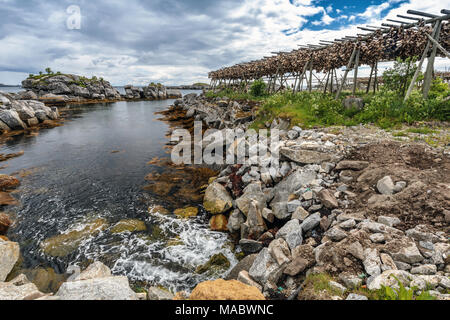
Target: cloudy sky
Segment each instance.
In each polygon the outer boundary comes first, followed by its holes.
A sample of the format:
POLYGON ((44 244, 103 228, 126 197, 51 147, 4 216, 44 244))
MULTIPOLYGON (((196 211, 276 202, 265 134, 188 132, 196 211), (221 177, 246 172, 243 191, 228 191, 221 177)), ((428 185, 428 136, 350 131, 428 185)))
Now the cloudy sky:
MULTIPOLYGON (((169 84, 188 84, 196 82, 207 82, 207 73, 220 67, 263 57, 274 51, 294 50, 299 44, 316 43, 320 40, 333 39, 362 32, 355 27, 363 24, 380 25, 383 19, 406 13, 409 8, 438 14, 442 8, 450 9, 450 0, 340 0, 336 1, 314 0, 120 0, 0 0, 0 83, 18 84, 30 73, 37 73, 49 66, 55 71, 91 76, 95 75, 104 77, 115 85, 133 84, 140 85, 154 81, 169 84), (81 14, 81 19, 77 19, 77 7, 81 14)), ((439 59, 436 66, 440 69, 450 68, 449 60, 439 59)))

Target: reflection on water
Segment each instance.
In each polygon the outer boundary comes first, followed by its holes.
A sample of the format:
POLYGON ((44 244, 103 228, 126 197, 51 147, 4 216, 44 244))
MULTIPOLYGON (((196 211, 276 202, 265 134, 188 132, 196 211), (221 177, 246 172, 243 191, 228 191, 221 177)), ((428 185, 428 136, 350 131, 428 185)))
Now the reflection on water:
POLYGON ((24 259, 24 268, 46 267, 50 266, 58 272, 64 272, 69 264, 76 264, 83 267, 93 260, 100 260, 112 268, 115 274, 124 274, 136 281, 145 281, 166 286, 174 290, 189 289, 205 277, 195 274, 194 270, 198 265, 206 263, 212 255, 221 252, 229 258, 233 265, 236 261, 227 244, 226 235, 209 231, 201 217, 191 221, 177 220, 171 215, 158 215, 158 209, 149 214, 149 208, 165 204, 151 194, 143 191, 146 174, 162 169, 147 164, 151 159, 170 157, 163 148, 167 141, 168 125, 158 120, 155 112, 164 110, 170 101, 125 102, 73 108, 70 112, 71 118, 64 126, 48 130, 42 130, 37 137, 14 137, 1 147, 0 153, 14 153, 24 150, 25 155, 7 161, 8 166, 0 171, 3 174, 16 174, 22 181, 22 187, 13 195, 20 200, 21 206, 7 209, 16 216, 16 222, 9 235, 12 240, 20 242, 24 259), (132 224, 121 229, 117 225, 120 221, 132 224), (137 228, 133 221, 140 222, 137 228))

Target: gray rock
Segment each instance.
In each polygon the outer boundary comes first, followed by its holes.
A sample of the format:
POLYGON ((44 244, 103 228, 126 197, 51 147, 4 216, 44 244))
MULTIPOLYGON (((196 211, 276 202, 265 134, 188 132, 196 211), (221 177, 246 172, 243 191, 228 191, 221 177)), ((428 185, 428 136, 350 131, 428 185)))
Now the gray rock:
POLYGON ((289 139, 292 140, 294 140, 298 138, 299 136, 299 132, 295 130, 291 130, 287 132, 289 133, 287 134, 289 139))
POLYGON ((330 287, 334 289, 339 291, 342 295, 343 294, 347 291, 347 288, 338 283, 334 281, 329 281, 329 283, 328 283, 330 287))
POLYGON ((396 183, 394 189, 394 193, 399 193, 403 191, 407 186, 407 183, 403 181, 401 181, 396 183))
POLYGON ((247 255, 258 253, 263 249, 263 244, 260 242, 254 240, 246 239, 241 239, 239 243, 243 252, 247 255))
POLYGON ((236 204, 239 209, 247 216, 249 211, 250 202, 255 201, 257 202, 257 207, 261 210, 266 207, 266 198, 264 192, 263 194, 261 183, 252 183, 245 188, 242 196, 236 200, 236 204))
POLYGON ((326 232, 324 235, 328 237, 331 240, 335 242, 338 242, 344 239, 348 236, 346 232, 337 227, 334 227, 326 232))
POLYGON ((290 262, 292 259, 291 253, 288 245, 286 241, 282 238, 278 238, 270 243, 269 248, 268 247, 270 255, 271 253, 272 258, 274 258, 280 266, 290 262))
POLYGON ((281 276, 282 276, 283 270, 275 260, 270 254, 268 249, 264 248, 258 255, 249 271, 249 276, 260 284, 265 285, 268 281, 272 282, 277 283, 281 276))
POLYGON ((369 299, 365 296, 352 293, 352 294, 349 295, 346 300, 351 301, 368 301, 369 299))
POLYGON ((347 273, 341 273, 339 276, 339 278, 345 285, 348 289, 354 289, 360 287, 362 284, 362 279, 356 275, 351 274, 347 273))
POLYGON ((259 238, 267 229, 265 222, 260 209, 259 209, 256 201, 252 201, 250 204, 250 208, 248 213, 248 217, 246 222, 244 225, 248 226, 249 237, 255 239, 259 238))
POLYGON ((291 262, 287 265, 283 273, 293 277, 294 277, 306 270, 309 265, 309 261, 301 257, 297 257, 291 262))
POLYGON ((367 248, 364 252, 364 259, 363 264, 365 268, 366 273, 372 276, 377 276, 381 274, 381 260, 378 254, 378 250, 377 249, 367 248))
POLYGON ((111 277, 112 274, 110 269, 107 266, 100 262, 94 262, 84 271, 79 275, 75 277, 72 281, 79 281, 93 279, 111 277))
POLYGON ((384 234, 379 233, 375 233, 377 234, 374 234, 369 237, 372 242, 375 243, 383 243, 385 242, 385 238, 384 234))
POLYGON ((303 208, 301 206, 296 209, 296 210, 292 215, 291 219, 296 219, 302 222, 311 214, 303 208))
POLYGON ((400 224, 401 224, 401 220, 395 217, 380 216, 378 219, 378 223, 380 223, 390 227, 394 227, 400 224))
POLYGON ((89 301, 100 300, 138 300, 137 295, 131 289, 127 277, 109 277, 105 278, 102 278, 63 283, 56 295, 62 300, 85 300, 89 301))
POLYGON ((148 300, 155 301, 172 301, 175 297, 172 293, 167 290, 164 290, 160 288, 154 287, 150 287, 148 290, 148 300))
POLYGON ((356 221, 354 219, 350 219, 345 221, 340 224, 340 228, 344 229, 345 230, 350 230, 354 228, 355 228, 356 224, 356 221))
POLYGON ((292 220, 288 222, 280 229, 276 235, 276 239, 282 238, 287 242, 291 250, 292 250, 297 247, 303 243, 303 235, 302 228, 298 220, 292 220))
POLYGON ((271 223, 273 223, 275 219, 275 217, 272 210, 268 209, 269 208, 264 208, 262 211, 262 215, 264 219, 271 223))
POLYGON ((258 254, 254 254, 250 255, 245 257, 245 258, 238 262, 238 263, 229 273, 225 278, 225 280, 237 280, 238 276, 241 271, 249 271, 258 256, 258 254))
POLYGON ((385 195, 393 195, 395 186, 390 176, 387 176, 382 179, 378 181, 377 186, 378 191, 382 194, 385 195))
POLYGON ((239 273, 237 280, 240 282, 250 286, 255 287, 260 291, 262 292, 263 291, 263 287, 252 279, 247 271, 244 270, 239 273))
POLYGON ((27 127, 25 123, 21 120, 19 114, 14 110, 7 110, 1 109, 0 112, 0 120, 4 123, 10 128, 14 130, 19 130, 24 129, 27 127))
POLYGON ((20 252, 20 248, 18 243, 12 242, 7 242, 0 239, 0 282, 5 281, 7 277, 17 262, 19 258, 20 252))
POLYGON ((219 214, 224 213, 231 209, 233 205, 233 200, 229 193, 223 186, 215 182, 209 185, 205 193, 204 202, 205 209, 214 214, 219 214))
POLYGON ((384 271, 381 275, 376 276, 368 285, 368 289, 372 291, 381 289, 383 285, 384 287, 390 287, 398 285, 397 279, 402 282, 403 286, 409 286, 412 279, 413 281, 413 276, 409 273, 405 271, 397 270, 384 271))
POLYGON ((326 153, 314 151, 300 149, 286 148, 281 148, 280 154, 290 160, 302 165, 313 164, 319 164, 330 161, 332 159, 331 155, 326 153))
POLYGON ((353 97, 349 97, 345 99, 344 98, 343 104, 346 109, 355 109, 360 110, 364 109, 364 100, 361 98, 353 97))
POLYGON ((288 211, 287 206, 287 202, 280 202, 276 203, 272 202, 271 205, 274 216, 278 219, 283 220, 290 218, 293 215, 288 211))
POLYGON ((301 202, 298 200, 293 200, 295 201, 291 201, 287 203, 287 209, 289 213, 294 213, 300 206, 301 208, 301 202))
POLYGON ((337 164, 336 169, 341 171, 344 170, 349 170, 360 171, 365 169, 369 166, 369 162, 363 161, 351 161, 345 160, 347 161, 343 161, 337 164))
POLYGON ((321 215, 320 213, 316 213, 312 215, 311 215, 302 222, 301 227, 304 233, 306 233, 309 231, 314 229, 318 226, 319 226, 321 219, 321 215))
POLYGON ((318 193, 318 197, 322 204, 327 208, 332 210, 333 209, 337 209, 339 206, 339 204, 335 196, 328 190, 325 189, 318 193))
POLYGON ((393 259, 397 262, 403 262, 409 264, 413 264, 418 263, 424 260, 424 258, 421 254, 419 250, 414 242, 407 239, 402 242, 396 242, 391 246, 393 247, 392 252, 389 252, 393 259))
POLYGON ((0 283, 0 300, 6 301, 10 301, 30 299, 30 297, 41 297, 45 295, 39 291, 35 284, 31 283, 20 285, 16 285, 12 283, 0 283))
POLYGON ((411 275, 412 274, 425 275, 434 275, 437 273, 437 269, 436 265, 420 265, 422 266, 415 267, 410 270, 411 275))
POLYGON ((232 233, 239 232, 241 228, 241 225, 245 222, 245 218, 243 214, 239 211, 241 210, 234 210, 232 214, 230 216, 228 220, 228 224, 227 227, 231 234, 232 233))

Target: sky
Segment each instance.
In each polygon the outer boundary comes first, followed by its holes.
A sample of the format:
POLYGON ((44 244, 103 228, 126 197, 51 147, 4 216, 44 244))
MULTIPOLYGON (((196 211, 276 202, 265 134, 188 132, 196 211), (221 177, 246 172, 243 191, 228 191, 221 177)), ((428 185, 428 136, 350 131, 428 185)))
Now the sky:
MULTIPOLYGON (((450 9, 450 0, 361 0, 357 1, 349 0, 328 1, 320 0, 125 0, 0 0, 0 84, 18 84, 31 73, 35 74, 49 67, 54 71, 81 75, 102 77, 115 85, 145 85, 151 82, 158 82, 170 85, 208 82, 207 72, 227 66, 264 57, 275 51, 285 51, 295 49, 301 44, 317 44, 319 40, 333 39, 362 32, 355 27, 363 25, 380 25, 387 18, 394 18, 410 9, 439 14, 441 9, 450 9)), ((450 69, 450 60, 438 59, 436 69, 450 69)), ((367 68, 362 68, 362 77, 367 68)))

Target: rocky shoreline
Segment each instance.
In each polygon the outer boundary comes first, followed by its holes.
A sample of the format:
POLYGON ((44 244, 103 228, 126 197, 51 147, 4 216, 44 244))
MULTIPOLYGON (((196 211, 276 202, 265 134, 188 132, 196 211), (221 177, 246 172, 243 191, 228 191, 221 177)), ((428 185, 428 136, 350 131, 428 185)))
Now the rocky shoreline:
MULTIPOLYGON (((0 299, 35 300, 221 300, 367 300, 384 287, 399 288, 400 283, 417 296, 424 292, 439 300, 450 300, 449 181, 450 160, 448 147, 433 148, 424 144, 398 142, 387 131, 367 126, 343 128, 304 129, 291 125, 288 119, 278 119, 266 124, 268 129, 281 129, 281 135, 277 147, 282 157, 278 161, 269 154, 257 165, 224 165, 219 175, 213 178, 205 188, 203 207, 210 213, 210 229, 230 233, 236 244, 236 253, 242 258, 224 279, 201 283, 191 293, 181 292, 174 294, 157 287, 148 288, 146 293, 134 293, 126 277, 113 277, 109 269, 97 261, 79 275, 68 278, 54 294, 44 294, 22 274, 13 279, 8 278, 19 260, 20 250, 18 243, 10 242, 5 236, 11 222, 6 215, 0 215, 0 299)), ((249 128, 257 113, 258 105, 250 101, 233 101, 229 99, 210 99, 202 95, 190 94, 175 102, 166 113, 166 119, 192 127, 193 120, 202 121, 207 127, 220 130, 240 128, 244 130, 249 128)), ((247 151, 259 145, 249 145, 245 139, 222 145, 225 150, 238 147, 242 143, 247 151)), ((4 177, 5 190, 18 185, 13 177, 4 177)), ((214 267, 215 260, 211 259, 209 267, 214 267)))
MULTIPOLYGON (((217 221, 228 229, 246 256, 230 273, 226 280, 236 280, 256 288, 268 299, 307 299, 366 300, 371 292, 387 287, 398 288, 400 282, 418 295, 425 290, 436 299, 450 299, 449 193, 449 178, 450 161, 448 148, 434 148, 421 144, 403 144, 393 139, 392 135, 381 129, 362 127, 347 128, 338 133, 330 129, 303 130, 290 124, 288 119, 279 119, 266 124, 267 128, 283 130, 278 147, 281 157, 279 163, 269 156, 257 165, 235 165, 225 166, 219 176, 205 189, 204 206, 211 214, 211 228, 216 229, 217 221), (316 293, 310 281, 316 275, 326 275, 326 289, 316 293), (368 292, 361 294, 362 289, 368 292)), ((221 130, 238 127, 246 130, 254 119, 257 108, 248 101, 234 101, 227 99, 209 99, 194 94, 176 101, 172 111, 178 118, 202 121, 207 127, 221 130)), ((242 143, 247 144, 246 140, 223 146, 225 151, 242 143)), ((247 150, 258 146, 246 145, 247 150)))

